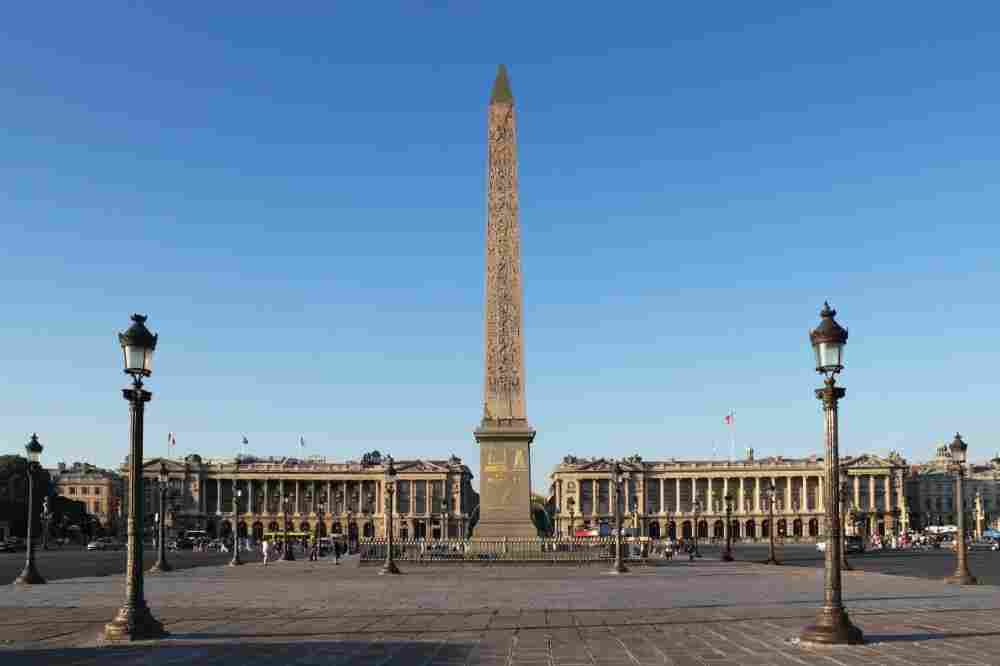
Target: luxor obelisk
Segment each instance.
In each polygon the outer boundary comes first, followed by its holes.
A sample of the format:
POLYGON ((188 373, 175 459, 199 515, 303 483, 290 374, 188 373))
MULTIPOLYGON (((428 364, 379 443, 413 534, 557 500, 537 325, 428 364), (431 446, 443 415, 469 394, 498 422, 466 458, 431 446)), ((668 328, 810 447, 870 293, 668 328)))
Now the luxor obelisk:
POLYGON ((488 187, 486 245, 485 315, 485 374, 483 418, 474 435, 480 447, 480 518, 474 537, 534 537, 538 534, 531 521, 530 494, 531 488, 530 451, 535 432, 527 421, 525 405, 525 379, 522 328, 522 291, 515 113, 513 97, 506 69, 500 64, 493 87, 488 110, 488 187))

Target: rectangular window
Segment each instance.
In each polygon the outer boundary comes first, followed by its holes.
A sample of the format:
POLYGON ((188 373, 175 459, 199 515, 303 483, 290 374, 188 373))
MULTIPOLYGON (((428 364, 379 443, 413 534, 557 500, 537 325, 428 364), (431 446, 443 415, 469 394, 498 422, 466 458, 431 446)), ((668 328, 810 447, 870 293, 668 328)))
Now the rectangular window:
POLYGON ((401 481, 396 484, 397 492, 397 509, 399 513, 406 514, 410 512, 410 481, 401 481))
POLYGON ((423 480, 414 481, 414 514, 425 514, 427 510, 426 498, 427 500, 427 481, 423 480))
POLYGON ((648 479, 646 485, 646 513, 660 513, 660 489, 661 479, 648 479))
POLYGON ((69 490, 69 495, 75 495, 76 493, 76 488, 74 487, 70 487, 69 490))
POLYGON ((584 479, 579 481, 580 504, 579 508, 580 514, 588 516, 594 513, 593 482, 589 479, 584 479))
POLYGON ((101 494, 101 488, 99 487, 95 487, 94 489, 94 493, 96 496, 100 496, 101 494))

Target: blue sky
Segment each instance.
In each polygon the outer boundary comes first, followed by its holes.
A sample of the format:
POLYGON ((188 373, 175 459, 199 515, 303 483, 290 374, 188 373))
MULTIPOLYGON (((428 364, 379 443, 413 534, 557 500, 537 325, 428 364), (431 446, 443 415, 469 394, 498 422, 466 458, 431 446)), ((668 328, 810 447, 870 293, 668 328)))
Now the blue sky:
POLYGON ((233 455, 245 432, 254 454, 296 455, 301 434, 310 453, 343 461, 375 448, 401 458, 462 456, 478 475, 478 453, 471 434, 481 414, 486 102, 497 62, 508 63, 518 108, 528 412, 537 430, 532 481, 537 489, 562 456, 726 457, 730 446, 723 415, 736 409, 737 449, 753 445, 758 455, 806 456, 821 448, 822 424, 806 333, 828 297, 850 331, 841 430, 844 453, 897 451, 919 460, 960 429, 977 461, 1000 450, 996 420, 998 247, 1000 70, 997 8, 919 3, 824 3, 786 11, 745 3, 612 11, 608 5, 427 3, 380 4, 378 10, 283 8, 230 3, 152 8, 110 3, 8 7, 0 39, 5 75, 0 91, 0 331, 0 447, 14 453, 38 430, 45 464, 82 459, 111 467, 127 453, 127 414, 116 338, 132 311, 145 312, 161 337, 147 418, 146 455, 163 454, 167 431, 177 432, 178 454, 233 455))

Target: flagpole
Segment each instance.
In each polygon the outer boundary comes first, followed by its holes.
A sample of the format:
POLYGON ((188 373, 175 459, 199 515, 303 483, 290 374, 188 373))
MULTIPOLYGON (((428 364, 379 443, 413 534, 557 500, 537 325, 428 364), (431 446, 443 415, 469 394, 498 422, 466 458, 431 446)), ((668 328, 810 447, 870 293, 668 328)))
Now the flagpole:
POLYGON ((735 432, 735 418, 734 416, 735 410, 731 409, 730 413, 732 417, 731 420, 731 453, 730 460, 733 460, 735 457, 735 445, 736 441, 735 432))

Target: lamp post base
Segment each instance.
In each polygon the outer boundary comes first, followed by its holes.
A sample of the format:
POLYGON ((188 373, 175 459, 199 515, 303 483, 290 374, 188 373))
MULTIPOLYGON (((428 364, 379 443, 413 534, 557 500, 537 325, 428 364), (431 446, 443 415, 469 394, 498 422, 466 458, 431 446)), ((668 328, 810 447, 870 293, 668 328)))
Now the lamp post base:
POLYGON ((773 565, 779 565, 782 563, 774 556, 769 556, 768 559, 763 562, 764 564, 773 565))
POLYGON ((621 562, 616 562, 610 570, 604 573, 610 575, 616 575, 628 573, 629 569, 621 562))
POLYGON ((977 579, 972 575, 966 571, 967 572, 957 572, 951 576, 944 578, 944 582, 961 585, 977 585, 978 583, 977 579))
POLYGON ((120 609, 113 621, 105 625, 103 637, 106 642, 127 642, 153 640, 163 638, 169 635, 162 623, 153 617, 146 605, 136 608, 126 606, 120 609))
POLYGON ((158 560, 146 573, 164 573, 168 572, 173 571, 173 567, 169 563, 164 560, 158 560))
POLYGON ((402 573, 397 567, 394 561, 390 561, 385 563, 378 573, 380 575, 393 575, 402 573))
POLYGON ((239 566, 243 565, 244 563, 242 560, 235 558, 228 563, 228 566, 232 567, 239 566))
POLYGON ((800 635, 800 643, 805 646, 814 645, 826 646, 831 645, 858 645, 864 642, 863 632, 856 626, 852 624, 845 609, 841 607, 823 607, 819 612, 816 624, 806 627, 800 635))
POLYGON ((32 563, 25 566, 25 567, 19 575, 14 581, 15 585, 27 585, 46 584, 46 580, 40 575, 32 563))
POLYGON ((292 553, 290 548, 286 548, 280 560, 281 561, 295 561, 295 557, 292 553))
POLYGON ((734 561, 734 559, 731 553, 727 551, 723 551, 721 558, 721 561, 726 562, 730 562, 734 561))

